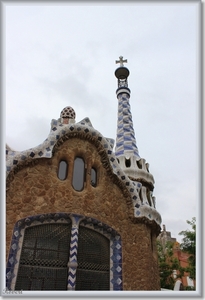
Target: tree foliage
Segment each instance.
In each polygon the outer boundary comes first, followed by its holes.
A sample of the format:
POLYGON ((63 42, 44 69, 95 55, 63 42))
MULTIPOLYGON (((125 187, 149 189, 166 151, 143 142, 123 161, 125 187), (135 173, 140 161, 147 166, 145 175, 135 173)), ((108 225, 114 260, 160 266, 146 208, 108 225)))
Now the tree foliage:
MULTIPOLYGON (((173 247, 174 243, 170 241, 166 242, 164 246, 159 240, 157 240, 158 260, 160 275, 161 288, 164 288, 173 290, 175 283, 176 279, 184 277, 184 272, 188 272, 191 279, 195 281, 195 276, 196 270, 195 266, 196 254, 196 219, 194 216, 191 221, 187 220, 187 224, 191 226, 191 230, 185 230, 180 232, 179 235, 183 235, 182 242, 180 245, 180 249, 184 252, 188 253, 190 255, 188 261, 189 265, 185 268, 181 267, 179 261, 173 254, 173 247), (173 277, 173 271, 177 269, 177 274, 173 277)), ((188 286, 183 288, 187 290, 191 290, 196 289, 188 286)))
POLYGON ((161 288, 163 288, 173 290, 176 278, 181 277, 184 271, 184 270, 180 265, 178 260, 173 254, 173 243, 168 241, 163 248, 161 241, 157 241, 158 258, 160 277, 160 282, 161 288), (178 269, 178 274, 175 275, 177 277, 174 277, 173 271, 178 269))
POLYGON ((189 261, 189 265, 185 270, 187 273, 188 271, 190 275, 188 276, 192 279, 195 280, 196 276, 196 265, 195 267, 196 261, 196 219, 194 216, 191 221, 187 220, 186 222, 190 225, 192 230, 188 230, 182 231, 178 234, 184 236, 182 240, 182 242, 180 246, 181 250, 190 254, 188 261, 189 261))

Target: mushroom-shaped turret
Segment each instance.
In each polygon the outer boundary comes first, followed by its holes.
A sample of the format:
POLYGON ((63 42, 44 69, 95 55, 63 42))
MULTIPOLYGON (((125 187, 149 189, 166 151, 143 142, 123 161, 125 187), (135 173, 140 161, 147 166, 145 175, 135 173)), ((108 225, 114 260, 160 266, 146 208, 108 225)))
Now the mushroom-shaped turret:
POLYGON ((75 123, 75 120, 76 114, 73 108, 69 106, 65 107, 61 112, 60 117, 63 124, 75 123))

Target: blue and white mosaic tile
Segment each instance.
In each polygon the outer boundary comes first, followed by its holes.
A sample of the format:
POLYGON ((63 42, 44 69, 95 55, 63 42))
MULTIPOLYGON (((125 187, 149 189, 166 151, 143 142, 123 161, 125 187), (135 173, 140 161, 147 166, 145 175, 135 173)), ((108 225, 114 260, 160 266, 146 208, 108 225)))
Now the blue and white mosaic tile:
MULTIPOLYGON (((133 213, 136 218, 141 217, 145 217, 149 220, 154 220, 159 226, 161 223, 161 217, 159 213, 153 208, 148 204, 143 203, 139 196, 139 192, 141 188, 141 183, 132 181, 125 173, 120 166, 117 159, 117 155, 119 155, 120 151, 127 151, 129 147, 132 147, 135 155, 139 156, 138 151, 134 137, 134 132, 132 129, 133 127, 128 126, 128 132, 132 134, 129 138, 126 134, 121 137, 123 142, 122 146, 118 144, 117 149, 117 154, 113 152, 114 139, 104 138, 98 131, 93 128, 92 124, 88 118, 86 118, 81 121, 77 123, 71 123, 67 124, 61 123, 61 117, 57 120, 52 119, 50 133, 44 142, 36 147, 20 152, 6 149, 6 178, 12 170, 17 166, 26 160, 30 160, 38 158, 51 158, 53 154, 53 149, 58 140, 65 135, 69 135, 71 133, 83 132, 99 141, 105 150, 109 159, 112 170, 125 185, 128 191, 133 202, 133 213), (150 209, 151 209, 152 213, 150 213, 150 209)), ((122 108, 125 112, 125 116, 130 120, 130 110, 127 105, 123 104, 124 98, 120 98, 122 102, 122 108)), ((122 135, 121 131, 119 131, 119 135, 122 135)), ((125 130, 126 126, 125 125, 124 130, 125 130)))
POLYGON ((115 153, 117 157, 125 154, 127 151, 131 153, 137 157, 140 158, 138 149, 136 143, 134 128, 133 129, 132 115, 130 109, 129 98, 129 94, 127 93, 121 93, 119 94, 118 95, 118 118, 117 137, 116 142, 115 153))
POLYGON ((96 219, 90 217, 86 217, 82 215, 75 214, 59 213, 51 213, 49 214, 45 214, 32 216, 19 220, 15 225, 13 233, 13 245, 15 245, 15 253, 11 247, 8 259, 6 271, 6 286, 8 290, 12 290, 12 287, 15 287, 16 277, 17 279, 16 272, 19 266, 19 262, 17 258, 20 254, 22 245, 22 241, 20 244, 19 236, 23 240, 24 233, 25 229, 31 226, 39 225, 49 223, 72 223, 71 233, 70 250, 70 257, 68 265, 68 290, 75 290, 77 259, 78 237, 78 229, 79 225, 87 227, 97 231, 109 238, 110 242, 110 290, 123 290, 122 271, 122 254, 121 237, 114 229, 110 227, 106 224, 101 222, 96 219))

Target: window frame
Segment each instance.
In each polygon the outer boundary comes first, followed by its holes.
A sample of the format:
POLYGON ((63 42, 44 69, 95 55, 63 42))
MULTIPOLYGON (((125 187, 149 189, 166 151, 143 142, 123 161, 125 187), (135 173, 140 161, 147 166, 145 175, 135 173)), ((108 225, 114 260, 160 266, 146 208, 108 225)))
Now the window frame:
MULTIPOLYGON (((87 171, 85 167, 86 166, 84 158, 80 156, 76 156, 74 159, 73 167, 72 178, 72 186, 75 191, 81 192, 84 188, 86 180, 86 173, 87 171), (78 169, 77 168, 77 163, 80 159, 82 163, 83 161, 83 165, 81 166, 80 167, 81 168, 80 170, 78 169), (80 187, 77 187, 77 186, 79 183, 80 181, 80 187), (82 178, 79 178, 79 172, 80 174, 82 178), (76 186, 76 182, 77 180, 77 184, 76 186)), ((79 168, 79 166, 78 167, 79 168)))
POLYGON ((97 168, 93 166, 91 168, 90 178, 90 182, 92 187, 97 187, 98 177, 98 175, 97 168), (95 179, 93 183, 92 181, 93 177, 92 179, 93 174, 92 174, 94 171, 94 175, 95 179))
MULTIPOLYGON (((71 183, 72 187, 75 191, 79 192, 83 191, 86 186, 90 185, 94 188, 96 188, 98 184, 98 180, 99 172, 98 168, 94 165, 90 165, 89 160, 88 163, 88 167, 87 164, 86 159, 82 156, 81 155, 77 155, 73 160, 73 164, 71 178, 71 183), (80 171, 76 168, 76 164, 79 159, 83 162, 83 164, 80 171), (81 187, 76 187, 79 183, 79 173, 81 177, 80 179, 81 183, 81 187)), ((69 170, 69 165, 66 159, 62 158, 59 162, 58 165, 57 176, 60 181, 65 181, 68 177, 68 175, 70 179, 69 170), (64 166, 61 164, 65 164, 64 166)))
POLYGON ((66 180, 66 179, 68 175, 68 164, 67 160, 63 159, 59 161, 58 168, 58 173, 57 175, 59 180, 63 181, 66 180), (64 168, 66 169, 63 171, 64 175, 63 178, 60 178, 60 174, 62 171, 62 163, 65 163, 66 164, 64 168))
POLYGON ((83 226, 96 231, 108 238, 110 241, 110 290, 123 290, 122 269, 122 253, 121 238, 119 234, 112 228, 106 224, 101 222, 96 219, 77 214, 59 213, 53 213, 49 214, 45 214, 37 215, 25 218, 20 220, 15 224, 13 232, 10 250, 7 263, 6 276, 6 288, 9 290, 15 290, 16 281, 18 272, 19 264, 23 242, 24 237, 25 229, 30 226, 34 226, 48 223, 52 222, 61 223, 67 223, 72 221, 71 233, 70 248, 69 260, 68 267, 68 279, 67 290, 75 290, 75 285, 76 281, 75 277, 77 266, 77 250, 78 232, 79 226, 83 226))
POLYGON ((19 264, 17 280, 15 285, 15 289, 19 290, 23 288, 25 290, 37 290, 37 288, 32 288, 35 286, 35 282, 41 290, 65 290, 67 283, 66 277, 67 271, 67 265, 69 257, 70 249, 71 232, 72 222, 68 223, 46 223, 25 228, 24 237, 19 264))

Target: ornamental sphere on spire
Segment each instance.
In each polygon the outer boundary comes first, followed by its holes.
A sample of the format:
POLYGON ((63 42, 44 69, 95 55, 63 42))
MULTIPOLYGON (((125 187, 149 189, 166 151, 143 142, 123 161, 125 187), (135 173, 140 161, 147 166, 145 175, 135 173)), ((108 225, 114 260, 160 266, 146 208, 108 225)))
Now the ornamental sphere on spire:
POLYGON ((120 67, 116 69, 115 74, 115 75, 118 79, 119 80, 126 80, 128 78, 129 74, 129 71, 126 67, 125 68, 123 63, 127 63, 127 59, 123 59, 123 56, 121 56, 118 58, 120 59, 115 61, 117 65, 119 62, 120 66, 120 67))

